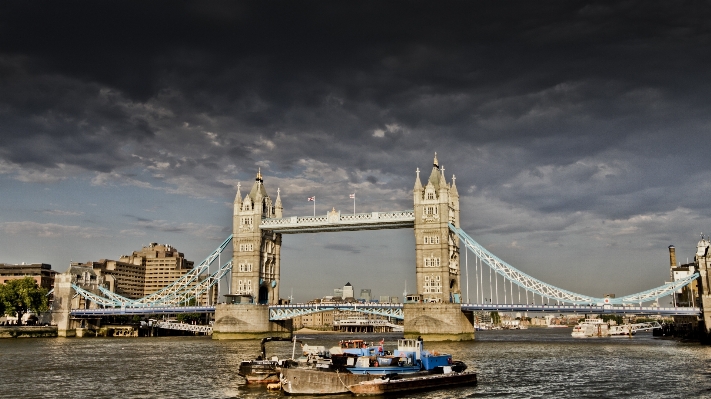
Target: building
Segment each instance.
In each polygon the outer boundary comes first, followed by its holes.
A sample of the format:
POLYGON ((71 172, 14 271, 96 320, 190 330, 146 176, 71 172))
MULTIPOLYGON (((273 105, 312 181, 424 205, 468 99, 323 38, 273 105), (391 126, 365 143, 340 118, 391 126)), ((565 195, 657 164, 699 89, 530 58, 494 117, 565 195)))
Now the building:
POLYGON ((8 264, 2 263, 0 266, 0 283, 3 284, 11 280, 22 279, 26 277, 30 277, 34 279, 39 287, 49 290, 53 289, 55 276, 57 272, 51 269, 51 265, 42 263, 24 264, 26 263, 16 264, 8 264))
POLYGON ((121 256, 119 262, 123 264, 127 264, 145 268, 145 275, 143 296, 150 295, 174 282, 185 274, 194 267, 194 262, 186 260, 183 253, 181 253, 175 248, 168 244, 151 243, 147 246, 144 246, 141 250, 135 251, 130 255, 121 256))
POLYGON ((74 262, 69 266, 90 268, 95 271, 97 275, 104 276, 104 280, 110 290, 129 299, 138 299, 154 293, 173 283, 191 270, 194 266, 194 262, 187 260, 183 254, 169 244, 150 243, 148 246, 144 246, 141 250, 135 251, 130 255, 123 255, 117 260, 102 259, 97 262, 89 261, 84 263, 74 262))
POLYGON ((417 292, 425 302, 461 303, 459 253, 459 238, 449 230, 449 224, 459 227, 459 197, 455 182, 457 178, 453 176, 451 185, 446 182, 444 168, 440 167, 435 153, 431 174, 423 187, 421 182, 419 168, 416 172, 417 176, 413 190, 415 219, 414 230, 416 245, 416 262, 417 292))
MULTIPOLYGON (((677 264, 674 245, 668 246, 670 258, 670 271, 671 281, 677 281, 687 277, 693 274, 697 271, 697 267, 696 262, 684 264, 677 264)), ((672 306, 683 306, 685 307, 698 306, 696 298, 696 294, 698 291, 698 281, 694 280, 692 283, 676 291, 672 297, 672 306)))
POLYGON ((354 290, 350 282, 347 282, 345 286, 343 288, 342 298, 344 298, 344 300, 348 298, 354 298, 354 290))
POLYGON ((372 296, 371 289, 361 289, 360 294, 360 299, 366 302, 370 302, 372 298, 372 296))
POLYGON ((92 268, 91 269, 106 277, 104 280, 110 291, 130 299, 138 299, 145 296, 145 289, 146 269, 145 264, 135 264, 112 260, 102 259, 97 262, 90 261, 85 263, 72 262, 71 266, 92 268))
POLYGON ((273 202, 267 192, 260 172, 258 172, 255 181, 248 194, 242 197, 240 184, 238 184, 236 196, 233 205, 233 263, 231 279, 231 292, 235 295, 242 295, 251 297, 254 303, 267 304, 279 304, 280 259, 281 234, 259 228, 263 218, 281 218, 283 209, 279 189, 277 189, 277 199, 273 202))

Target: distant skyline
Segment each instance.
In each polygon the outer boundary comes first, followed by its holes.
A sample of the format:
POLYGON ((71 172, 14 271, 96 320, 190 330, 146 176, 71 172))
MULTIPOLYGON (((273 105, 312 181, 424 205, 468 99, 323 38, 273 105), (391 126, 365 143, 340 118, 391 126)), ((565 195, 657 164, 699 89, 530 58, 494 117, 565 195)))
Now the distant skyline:
MULTIPOLYGON (((317 216, 333 208, 352 213, 354 191, 357 212, 411 209, 415 170, 429 171, 435 150, 449 182, 454 174, 461 198, 461 225, 468 234, 505 261, 535 277, 565 289, 589 295, 628 294, 658 286, 669 280, 667 246, 675 244, 678 261, 692 260, 701 232, 711 232, 711 95, 711 9, 707 3, 550 1, 450 2, 245 2, 239 1, 191 2, 32 2, 0 2, 0 263, 44 262, 63 272, 71 262, 116 259, 152 242, 171 244, 197 265, 231 233, 232 204, 238 183, 250 188, 260 167, 270 197, 280 189, 285 216, 312 215, 315 195, 317 216)), ((323 296, 347 282, 382 295, 399 296, 414 285, 414 238, 411 229, 284 236, 281 296, 305 300, 323 296)))

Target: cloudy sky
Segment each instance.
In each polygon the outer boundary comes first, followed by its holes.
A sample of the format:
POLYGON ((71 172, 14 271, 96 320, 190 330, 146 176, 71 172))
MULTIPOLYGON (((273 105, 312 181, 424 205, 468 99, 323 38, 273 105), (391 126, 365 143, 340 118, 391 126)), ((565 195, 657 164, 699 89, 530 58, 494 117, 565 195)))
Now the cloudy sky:
MULTIPOLYGON (((675 244, 679 260, 692 259, 699 233, 711 232, 711 133, 711 4, 704 2, 463 1, 459 2, 368 1, 174 2, 1 2, 0 6, 0 263, 44 262, 63 272, 70 262, 117 258, 152 242, 171 243, 197 264, 231 232, 231 208, 238 182, 250 186, 259 167, 272 197, 280 187, 286 215, 307 215, 314 212, 306 197, 316 195, 317 214, 332 209, 353 211, 349 193, 357 192, 357 212, 411 209, 415 169, 429 170, 435 150, 449 181, 454 173, 461 198, 461 224, 469 234, 500 257, 529 274, 566 289, 590 295, 627 294, 658 286, 669 278, 667 246, 675 244)), ((282 254, 282 297, 293 291, 297 300, 325 295, 348 281, 377 295, 396 295, 414 284, 414 239, 411 230, 285 236, 282 254)))

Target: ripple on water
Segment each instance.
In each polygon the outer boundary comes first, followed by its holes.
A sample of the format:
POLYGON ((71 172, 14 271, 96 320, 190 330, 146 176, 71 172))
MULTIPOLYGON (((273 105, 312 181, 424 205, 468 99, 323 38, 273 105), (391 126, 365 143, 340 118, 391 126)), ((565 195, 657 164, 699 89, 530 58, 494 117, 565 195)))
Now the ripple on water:
MULTIPOLYGON (((397 396, 401 398, 597 398, 617 397, 660 398, 711 397, 711 348, 668 340, 655 339, 649 334, 639 334, 633 338, 572 339, 569 329, 531 329, 520 331, 479 331, 475 342, 426 343, 427 347, 452 354, 479 373, 479 385, 473 386, 397 396)), ((256 357, 259 353, 259 341, 216 341, 206 338, 180 337, 155 338, 33 339, 0 340, 0 397, 86 398, 280 398, 281 394, 246 386, 236 372, 239 361, 256 357)), ((309 344, 330 346, 346 336, 336 335, 304 336, 309 344)), ((268 352, 283 358, 291 355, 292 345, 288 342, 268 343, 268 352)), ((386 336, 386 349, 392 349, 397 337, 390 334, 386 336)), ((367 340, 378 341, 382 335, 369 335, 367 340)))

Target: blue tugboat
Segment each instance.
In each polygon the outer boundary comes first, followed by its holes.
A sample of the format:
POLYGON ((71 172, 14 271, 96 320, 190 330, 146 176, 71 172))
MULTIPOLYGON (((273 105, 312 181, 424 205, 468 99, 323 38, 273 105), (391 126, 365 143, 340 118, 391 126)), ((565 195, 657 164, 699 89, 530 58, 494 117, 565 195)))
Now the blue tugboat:
POLYGON ((347 366, 347 370, 354 374, 386 375, 389 374, 404 374, 420 372, 425 372, 436 373, 448 367, 457 372, 465 370, 466 366, 463 362, 453 362, 451 354, 442 354, 432 351, 428 351, 423 348, 423 341, 418 339, 398 339, 398 349, 391 355, 387 355, 380 353, 374 355, 358 357, 353 367, 347 366))

